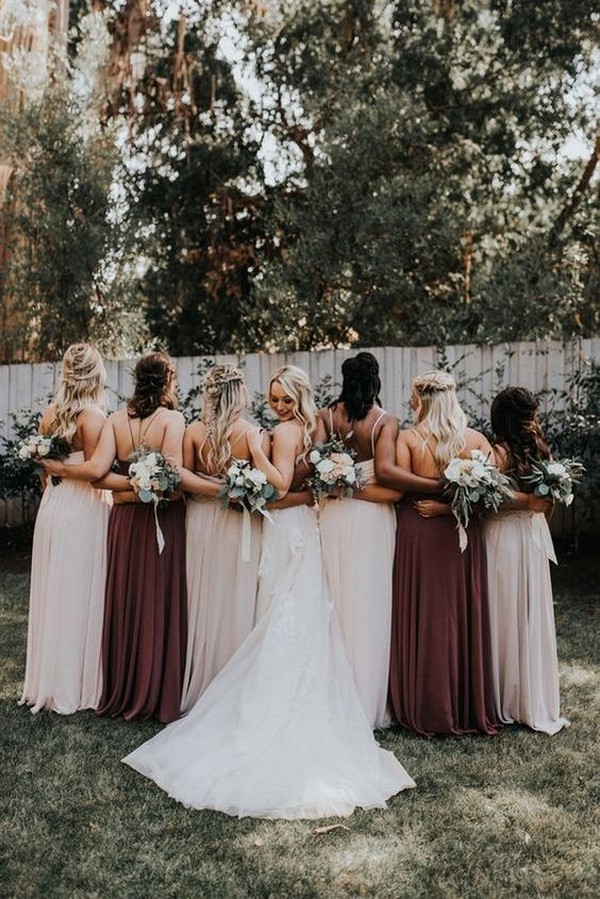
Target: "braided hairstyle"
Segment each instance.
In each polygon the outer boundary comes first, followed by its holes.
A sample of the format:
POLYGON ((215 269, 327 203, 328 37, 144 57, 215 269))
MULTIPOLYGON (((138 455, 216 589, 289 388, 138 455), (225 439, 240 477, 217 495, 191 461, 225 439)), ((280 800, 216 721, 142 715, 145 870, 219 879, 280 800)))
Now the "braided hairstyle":
POLYGON ((412 394, 418 401, 417 423, 426 442, 432 435, 437 441, 433 453, 440 471, 465 448, 466 440, 467 419, 458 401, 455 381, 449 373, 439 370, 431 370, 415 378, 412 383, 412 394))
POLYGON ((537 413, 538 402, 530 391, 521 387, 508 387, 500 392, 493 400, 491 408, 491 422, 494 442, 506 450, 517 477, 519 478, 530 471, 530 460, 546 460, 550 458, 550 451, 543 434, 537 413))
POLYGON ((342 365, 342 390, 339 397, 330 405, 335 406, 338 402, 343 402, 347 413, 348 421, 364 419, 374 404, 381 406, 379 396, 381 389, 381 382, 379 374, 379 364, 374 355, 363 350, 353 357, 346 359, 342 365))
POLYGON ((127 407, 129 416, 143 419, 148 417, 161 406, 172 410, 177 406, 176 387, 176 369, 173 361, 167 354, 160 352, 153 352, 139 359, 134 370, 135 386, 133 395, 129 401, 127 407))
POLYGON ((105 399, 104 390, 106 382, 106 370, 100 353, 93 345, 79 342, 68 347, 63 356, 59 382, 53 400, 51 432, 71 444, 77 429, 77 417, 84 407, 91 404, 103 404, 105 399))
POLYGON ((220 472, 229 460, 231 453, 231 435, 235 422, 250 404, 250 397, 242 372, 232 364, 216 364, 209 369, 204 377, 202 420, 205 426, 208 446, 206 463, 209 470, 220 472))

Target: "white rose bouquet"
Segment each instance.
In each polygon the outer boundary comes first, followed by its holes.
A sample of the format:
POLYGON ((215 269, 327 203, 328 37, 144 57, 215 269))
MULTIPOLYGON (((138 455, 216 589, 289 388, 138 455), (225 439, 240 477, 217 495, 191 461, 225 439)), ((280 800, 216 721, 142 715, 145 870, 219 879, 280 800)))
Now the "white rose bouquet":
POLYGON ((277 498, 277 492, 274 486, 268 482, 265 474, 259 469, 252 466, 250 460, 234 459, 227 472, 225 482, 219 493, 223 508, 236 508, 245 509, 250 513, 262 511, 268 502, 277 498))
POLYGON ((165 544, 156 509, 168 503, 170 493, 177 489, 181 479, 178 471, 163 455, 160 451, 143 448, 135 452, 135 457, 128 468, 129 480, 132 488, 141 502, 154 504, 157 542, 161 554, 165 544))
MULTIPOLYGON (((69 454, 70 450, 69 446, 63 438, 55 435, 50 435, 32 434, 20 443, 17 452, 18 458, 23 461, 37 464, 47 459, 63 459, 69 454)), ((55 476, 51 476, 51 482, 56 485, 60 483, 62 478, 55 476)))
POLYGON ((268 519, 273 520, 266 508, 267 503, 277 498, 276 488, 268 481, 266 476, 260 469, 253 467, 249 460, 233 459, 227 472, 225 482, 219 493, 223 508, 241 509, 243 516, 241 549, 243 562, 249 562, 251 543, 250 514, 258 512, 268 519))
POLYGON ((506 476, 491 462, 486 454, 479 450, 472 450, 469 458, 458 458, 451 460, 442 475, 444 491, 457 522, 460 549, 463 553, 468 543, 466 530, 473 512, 477 510, 497 512, 502 503, 514 497, 512 481, 506 476))
POLYGON ((362 474, 355 464, 354 460, 355 452, 347 447, 341 440, 333 438, 327 442, 315 444, 308 456, 308 460, 314 467, 314 473, 305 481, 317 501, 335 493, 338 497, 345 498, 352 497, 356 491, 362 488, 362 474))
POLYGON ((522 482, 532 484, 534 495, 550 499, 568 506, 573 502, 573 486, 580 482, 582 474, 586 471, 584 467, 578 460, 565 458, 561 460, 531 460, 531 470, 529 474, 520 476, 522 482))

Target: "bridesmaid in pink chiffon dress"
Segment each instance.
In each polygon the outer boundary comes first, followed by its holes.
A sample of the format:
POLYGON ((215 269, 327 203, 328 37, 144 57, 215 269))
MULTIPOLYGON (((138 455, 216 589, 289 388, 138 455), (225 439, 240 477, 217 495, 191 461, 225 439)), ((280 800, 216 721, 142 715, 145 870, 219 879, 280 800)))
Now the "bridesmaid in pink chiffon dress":
MULTIPOLYGON (((166 723, 179 717, 187 632, 187 610, 185 564, 184 507, 182 500, 177 498, 158 511, 158 519, 165 541, 164 551, 159 552, 153 504, 136 502, 133 491, 116 495, 108 526, 107 565, 102 656, 104 683, 98 714, 122 715, 125 720, 155 718, 166 723)), ((127 473, 132 453, 141 447, 159 450, 178 467, 182 465, 183 417, 175 408, 175 368, 169 357, 161 353, 153 353, 139 359, 135 369, 135 392, 127 407, 111 415, 104 429, 96 452, 90 461, 71 469, 72 475, 83 480, 92 480, 104 474, 116 457, 121 474, 127 473)), ((63 471, 57 463, 49 462, 46 469, 59 473, 63 471)))
MULTIPOLYGON (((93 454, 106 420, 103 407, 106 372, 99 352, 88 344, 75 344, 68 348, 63 358, 60 379, 53 401, 43 414, 39 433, 61 437, 71 447, 62 481, 55 484, 47 478, 35 526, 33 546, 26 672, 21 704, 27 704, 34 713, 44 708, 68 715, 80 709, 96 708, 100 699, 102 684, 100 663, 106 562, 106 537, 111 497, 110 492, 70 479, 70 468, 93 454)), ((108 486, 119 486, 120 479, 113 477, 108 486)))

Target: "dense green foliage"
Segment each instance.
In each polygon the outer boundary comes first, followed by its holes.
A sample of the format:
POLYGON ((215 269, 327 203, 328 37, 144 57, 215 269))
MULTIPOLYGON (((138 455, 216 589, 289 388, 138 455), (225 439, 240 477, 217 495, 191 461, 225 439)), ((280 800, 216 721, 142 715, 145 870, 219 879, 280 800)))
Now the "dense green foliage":
POLYGON ((165 1, 88 4, 72 2, 72 72, 95 72, 84 131, 74 98, 60 102, 53 87, 28 111, 3 126, 18 134, 10 145, 17 170, 13 257, 0 287, 0 304, 18 297, 29 358, 53 358, 70 339, 92 337, 113 350, 153 340, 178 355, 345 345, 423 344, 561 338, 597 333, 600 319, 595 167, 598 157, 591 86, 597 61, 595 4, 589 0, 553 0, 537 6, 525 0, 322 0, 265 0, 188 4, 179 17, 165 1), (584 139, 583 158, 573 160, 564 153, 566 141, 584 139))

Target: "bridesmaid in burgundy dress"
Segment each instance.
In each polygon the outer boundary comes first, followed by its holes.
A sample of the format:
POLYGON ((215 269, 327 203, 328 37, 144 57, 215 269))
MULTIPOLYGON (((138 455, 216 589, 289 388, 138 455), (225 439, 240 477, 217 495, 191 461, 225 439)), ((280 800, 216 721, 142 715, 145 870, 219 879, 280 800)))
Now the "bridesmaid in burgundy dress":
MULTIPOLYGON (((460 551, 454 516, 422 518, 415 507, 419 494, 408 494, 398 508, 395 562, 390 687, 390 699, 393 713, 400 724, 422 735, 445 734, 457 736, 471 733, 494 734, 498 724, 495 712, 491 669, 489 619, 484 550, 480 525, 475 519, 468 527, 468 546, 464 554, 460 551)), ((431 371, 414 380, 411 402, 417 421, 415 428, 399 432, 395 464, 384 464, 378 472, 379 479, 390 486, 397 484, 396 468, 401 476, 406 468, 423 477, 438 478, 450 459, 475 449, 491 452, 491 447, 483 435, 467 427, 466 418, 458 403, 453 378, 445 372, 431 371)))
MULTIPOLYGON (((122 715, 126 720, 156 718, 165 724, 179 717, 187 635, 184 504, 177 498, 157 513, 166 544, 161 554, 158 549, 153 504, 137 502, 132 491, 116 495, 108 526, 107 569, 102 656, 104 683, 98 714, 122 715)), ((127 407, 109 416, 94 456, 85 464, 69 467, 69 476, 84 480, 95 480, 106 472, 116 457, 121 474, 127 473, 132 453, 140 447, 158 450, 178 467, 182 465, 183 416, 175 408, 175 369, 172 360, 163 353, 152 353, 140 359, 135 367, 135 391, 127 407)), ((54 463, 47 463, 49 473, 62 473, 54 463)))

